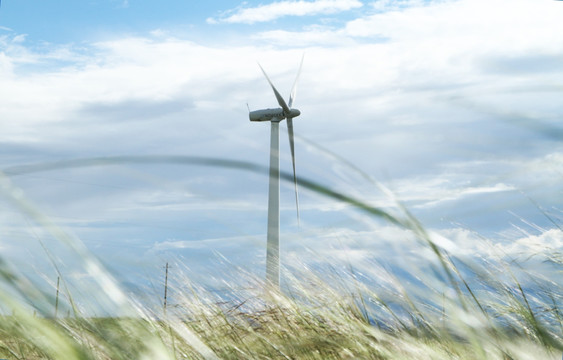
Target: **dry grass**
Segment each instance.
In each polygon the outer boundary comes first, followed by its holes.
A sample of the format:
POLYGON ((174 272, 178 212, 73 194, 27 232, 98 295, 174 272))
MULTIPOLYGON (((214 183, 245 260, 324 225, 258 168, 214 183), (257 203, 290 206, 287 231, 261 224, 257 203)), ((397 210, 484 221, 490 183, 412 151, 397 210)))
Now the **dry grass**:
MULTIPOLYGON (((303 264, 293 264, 284 271, 285 285, 281 292, 266 290, 262 282, 242 273, 238 275, 249 277, 250 290, 229 289, 229 299, 207 291, 185 278, 176 280, 175 306, 168 309, 167 313, 138 304, 138 299, 126 300, 119 286, 87 250, 41 213, 3 178, 1 194, 14 204, 21 212, 48 231, 57 240, 69 247, 97 280, 117 309, 127 308, 129 315, 103 318, 89 316, 75 305, 70 290, 63 291, 66 302, 71 311, 68 316, 52 319, 54 299, 24 274, 14 271, 0 256, 0 309, 12 309, 0 319, 0 358, 14 359, 294 359, 560 359, 563 350, 561 305, 563 290, 557 281, 546 286, 544 281, 524 272, 512 273, 515 264, 496 264, 494 269, 486 263, 469 264, 447 253, 435 244, 422 225, 404 209, 399 217, 312 182, 300 180, 301 187, 349 204, 376 218, 411 231, 433 256, 432 273, 425 275, 422 288, 413 289, 391 272, 385 273, 386 288, 375 286, 381 278, 361 282, 351 270, 347 274, 311 271, 303 264), (522 276, 526 276, 526 283, 537 285, 532 292, 521 283, 522 276), (450 291, 446 294, 436 289, 435 283, 450 291), (499 266, 503 269, 502 279, 496 271, 499 266)), ((59 165, 46 168, 98 165, 102 160, 59 165)), ((228 166, 254 171, 264 171, 245 164, 232 163, 228 166)), ((552 262, 563 265, 561 254, 554 254, 552 262)), ((193 163, 194 159, 175 157, 173 161, 193 163)), ((42 171, 34 168, 19 168, 19 172, 42 171)), ((163 160, 151 158, 145 161, 159 162, 163 160)), ((226 166, 222 161, 212 166, 226 166)))

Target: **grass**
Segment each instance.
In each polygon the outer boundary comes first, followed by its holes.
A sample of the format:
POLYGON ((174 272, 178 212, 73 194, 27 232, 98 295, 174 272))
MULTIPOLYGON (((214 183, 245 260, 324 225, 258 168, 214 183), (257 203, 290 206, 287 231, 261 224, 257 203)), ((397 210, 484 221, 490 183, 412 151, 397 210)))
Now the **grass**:
MULTIPOLYGON (((68 245, 97 279, 116 309, 127 309, 128 315, 113 317, 93 317, 74 303, 72 292, 63 285, 61 292, 69 309, 67 315, 52 318, 54 298, 24 274, 19 273, 0 257, 0 309, 5 309, 0 321, 0 358, 13 359, 435 359, 560 359, 563 351, 562 290, 560 283, 542 278, 510 262, 471 262, 448 253, 437 244, 421 223, 404 208, 397 214, 392 214, 313 182, 300 179, 300 187, 349 204, 371 216, 410 231, 432 256, 422 274, 410 268, 411 281, 382 266, 368 275, 350 264, 346 271, 329 267, 313 270, 298 261, 285 263, 282 292, 270 289, 259 279, 241 269, 234 269, 231 276, 246 279, 245 289, 230 288, 228 297, 209 290, 183 276, 170 285, 175 294, 174 305, 166 309, 152 308, 126 296, 111 276, 83 246, 38 210, 5 177, 2 181, 2 195, 61 242, 68 245)), ((268 170, 246 163, 183 157, 149 158, 126 157, 81 161, 15 168, 5 172, 11 175, 69 167, 96 166, 127 162, 163 162, 229 167, 258 172, 268 170)), ((549 261, 556 265, 563 265, 561 254, 554 253, 549 261)), ((292 174, 283 174, 287 181, 293 181, 292 174)), ((57 260, 51 256, 52 265, 57 268, 57 260)), ((178 261, 173 267, 182 268, 178 261)), ((374 268, 381 264, 371 263, 374 268)))
MULTIPOLYGON (((277 293, 260 293, 240 303, 219 303, 215 297, 187 296, 179 301, 178 305, 165 316, 140 312, 136 318, 94 318, 88 317, 47 319, 22 313, 4 317, 1 323, 0 356, 11 359, 139 359, 145 358, 172 359, 359 359, 541 359, 557 358, 561 339, 542 326, 523 299, 510 294, 508 306, 502 307, 498 304, 480 304, 480 306, 496 306, 498 313, 492 313, 488 319, 481 319, 485 325, 472 322, 471 317, 480 318, 475 306, 472 310, 453 309, 446 320, 419 313, 418 304, 406 299, 395 299, 395 305, 378 299, 378 309, 368 309, 359 298, 360 293, 344 295, 341 289, 331 287, 323 280, 309 274, 307 278, 299 277, 302 285, 295 286, 293 297, 277 293), (405 307, 412 319, 409 323, 402 321, 382 327, 372 323, 382 309, 392 314, 397 305, 405 307), (501 326, 492 319, 497 316, 515 317, 514 324, 501 326)), ((376 296, 362 288, 362 296, 376 296)))

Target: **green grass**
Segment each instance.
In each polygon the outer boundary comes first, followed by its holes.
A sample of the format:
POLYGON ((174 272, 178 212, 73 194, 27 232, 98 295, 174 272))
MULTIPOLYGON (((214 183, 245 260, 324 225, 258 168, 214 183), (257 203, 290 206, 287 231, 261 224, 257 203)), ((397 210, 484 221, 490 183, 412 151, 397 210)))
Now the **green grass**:
MULTIPOLYGON (((208 294, 208 298, 192 295, 182 298, 175 307, 159 317, 141 312, 134 318, 72 318, 44 319, 25 312, 3 317, 0 326, 0 357, 11 359, 201 359, 347 359, 557 359, 561 349, 561 339, 542 326, 523 300, 514 296, 506 299, 510 306, 498 309, 505 316, 514 316, 521 328, 496 325, 492 318, 482 319, 483 324, 473 324, 468 318, 480 316, 477 307, 466 304, 468 310, 452 309, 446 321, 420 314, 414 308, 423 304, 410 304, 406 298, 395 300, 412 311, 413 323, 381 328, 367 320, 379 314, 363 307, 358 294, 344 294, 311 274, 299 276, 305 286, 296 286, 294 298, 277 293, 260 292, 243 303, 234 304, 217 303, 217 299, 208 294)), ((391 304, 387 303, 378 308, 391 312, 391 304)), ((375 296, 366 289, 362 289, 363 296, 375 296)))
MULTIPOLYGON (((424 227, 405 209, 393 215, 313 182, 300 179, 301 187, 351 205, 371 216, 407 230, 413 234, 433 256, 427 267, 431 272, 420 278, 422 284, 414 287, 388 269, 380 273, 382 278, 362 282, 352 265, 344 272, 335 269, 311 270, 303 263, 285 263, 282 292, 273 291, 241 269, 233 269, 234 276, 247 279, 245 289, 230 288, 228 300, 189 281, 189 276, 176 278, 170 289, 175 293, 174 302, 167 310, 150 308, 135 299, 126 300, 120 287, 88 251, 37 209, 5 180, 2 185, 2 195, 9 200, 23 213, 73 250, 98 281, 117 310, 127 309, 128 316, 110 317, 93 317, 76 305, 62 275, 61 299, 69 309, 53 319, 53 295, 11 267, 0 256, 0 307, 4 314, 0 319, 0 358, 15 359, 348 359, 560 359, 563 351, 562 290, 560 282, 548 282, 522 269, 516 272, 514 263, 471 263, 448 254, 434 242, 424 227), (523 283, 536 285, 532 293, 523 283), (385 285, 377 285, 380 279, 385 285)), ((133 161, 130 157, 55 164, 41 168, 23 167, 11 171, 26 172, 77 166, 94 166, 133 161)), ((227 163, 230 167, 261 172, 265 170, 245 163, 227 163)), ((563 265, 561 254, 552 254, 551 262, 563 265)), ((196 160, 174 156, 170 161, 182 163, 196 160)), ((225 166, 225 162, 209 163, 197 158, 210 166, 225 166)), ((160 162, 164 160, 152 157, 145 161, 160 162)), ((287 181, 293 181, 292 175, 286 173, 287 181)), ((52 263, 59 273, 56 260, 52 258, 52 263)))

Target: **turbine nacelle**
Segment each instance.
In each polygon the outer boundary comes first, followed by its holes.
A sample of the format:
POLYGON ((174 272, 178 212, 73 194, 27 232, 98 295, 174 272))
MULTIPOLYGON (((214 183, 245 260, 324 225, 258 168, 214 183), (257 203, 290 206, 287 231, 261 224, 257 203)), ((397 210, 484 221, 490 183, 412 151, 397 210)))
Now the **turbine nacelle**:
POLYGON ((257 110, 249 112, 249 117, 250 121, 256 121, 260 122, 265 121, 274 121, 279 122, 287 118, 293 118, 298 116, 302 113, 297 109, 290 109, 289 113, 284 112, 283 108, 276 108, 272 109, 267 109, 257 110))

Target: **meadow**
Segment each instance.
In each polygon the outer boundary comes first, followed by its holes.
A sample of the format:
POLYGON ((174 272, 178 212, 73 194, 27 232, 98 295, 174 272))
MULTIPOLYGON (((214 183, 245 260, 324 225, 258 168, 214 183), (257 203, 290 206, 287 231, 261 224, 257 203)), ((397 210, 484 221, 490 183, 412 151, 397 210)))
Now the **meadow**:
MULTIPOLYGON (((187 273, 167 283, 167 291, 175 293, 173 304, 152 306, 124 291, 119 281, 81 244, 22 195, 7 177, 18 172, 43 171, 63 168, 106 165, 117 162, 169 162, 234 168, 254 172, 267 172, 264 168, 249 163, 184 157, 166 158, 136 158, 130 157, 83 160, 15 169, 2 176, 2 196, 68 248, 98 280, 110 306, 118 310, 114 316, 96 316, 80 305, 62 273, 60 287, 53 282, 44 287, 37 278, 21 272, 6 259, 0 257, 0 310, 0 358, 13 359, 560 359, 563 351, 563 316, 561 307, 563 292, 560 281, 542 276, 513 260, 502 258, 475 261, 450 253, 415 216, 399 203, 393 213, 319 183, 299 178, 299 188, 346 204, 364 215, 409 232, 426 254, 426 264, 398 269, 375 263, 368 264, 372 272, 359 268, 351 261, 346 268, 330 266, 314 267, 297 259, 283 260, 282 285, 280 290, 267 286, 261 277, 240 266, 234 267, 223 281, 228 291, 219 293, 193 280, 179 259, 172 263, 176 274, 187 273), (246 285, 229 287, 235 277, 246 285)), ((543 262, 560 271, 563 261, 562 253, 553 253, 543 262)), ((164 284, 156 284, 153 293, 148 289, 148 297, 161 298, 164 284)), ((47 248, 53 268, 59 268, 58 258, 47 248)), ((292 174, 285 173, 281 176, 291 185, 292 174)), ((92 289, 92 302, 99 295, 92 289)))

